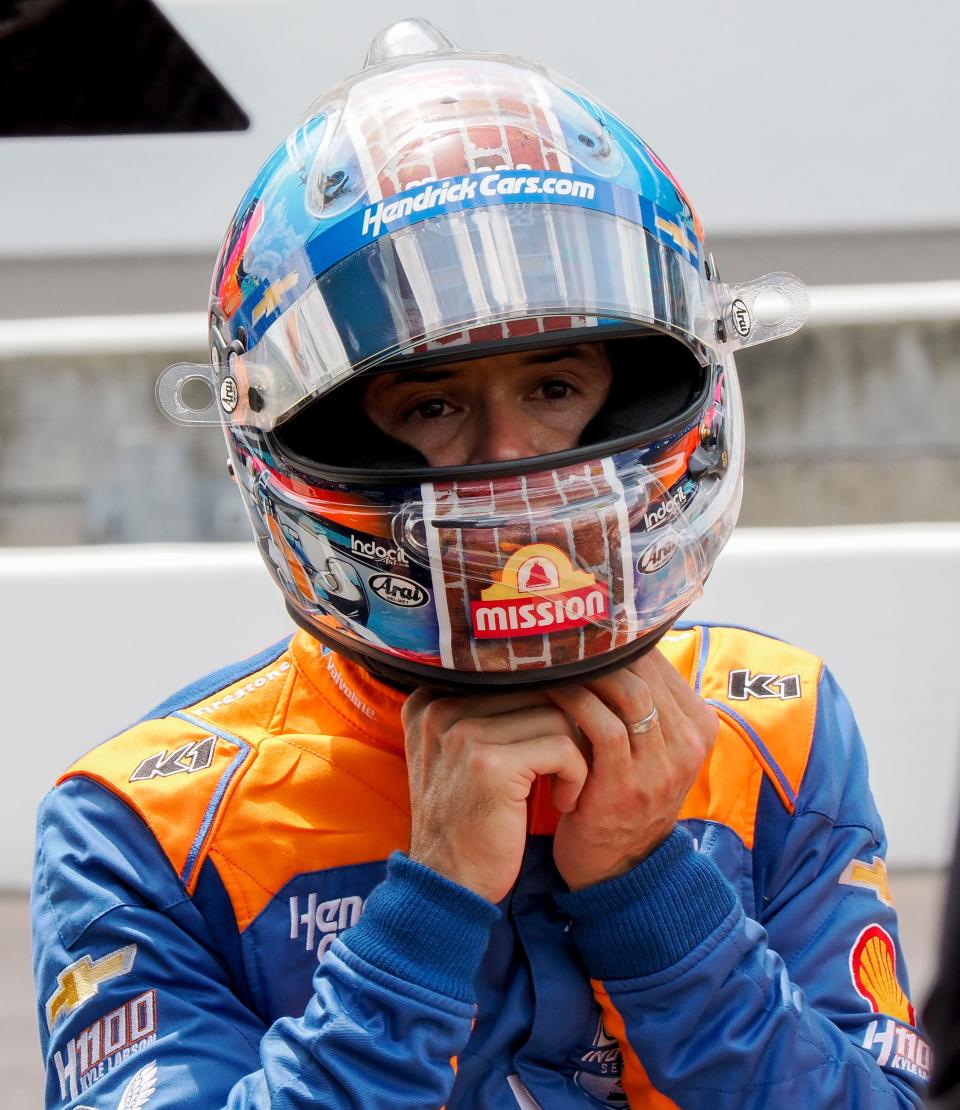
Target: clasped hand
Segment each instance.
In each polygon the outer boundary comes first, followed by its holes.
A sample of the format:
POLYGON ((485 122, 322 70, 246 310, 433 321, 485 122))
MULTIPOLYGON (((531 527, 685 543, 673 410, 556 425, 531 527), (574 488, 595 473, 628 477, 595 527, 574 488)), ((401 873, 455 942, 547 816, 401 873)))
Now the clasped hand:
POLYGON ((654 850, 671 833, 684 800, 717 738, 718 717, 656 649, 622 669, 579 685, 535 692, 448 697, 425 688, 415 691, 404 704, 403 717, 411 796, 411 857, 495 903, 506 895, 518 876, 526 840, 528 798, 538 775, 550 778, 553 801, 561 816, 554 839, 554 856, 559 873, 573 890, 625 873, 654 850), (646 719, 654 707, 658 710, 655 725, 641 734, 631 733, 628 724, 646 719))

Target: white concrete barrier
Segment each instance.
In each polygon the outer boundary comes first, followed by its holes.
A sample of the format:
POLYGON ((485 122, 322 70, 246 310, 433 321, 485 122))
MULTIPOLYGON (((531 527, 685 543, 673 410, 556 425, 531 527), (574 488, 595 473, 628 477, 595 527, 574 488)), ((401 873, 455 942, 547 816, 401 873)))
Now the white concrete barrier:
MULTIPOLYGON (((152 353, 194 349, 201 358, 208 346, 206 313, 197 311, 132 315, 0 319, 0 358, 77 357, 91 354, 152 353)), ((810 308, 807 327, 824 327, 954 320, 960 318, 960 281, 945 280, 904 283, 818 286, 809 288, 810 308)))
MULTIPOLYGON (((250 544, 20 549, 0 551, 0 683, 5 753, 0 832, 0 888, 23 889, 29 884, 36 805, 59 773, 82 752, 136 720, 173 691, 210 670, 252 654, 292 630, 279 596, 250 544)), ((874 791, 887 824, 893 866, 941 866, 949 859, 960 780, 960 689, 956 630, 960 625, 960 524, 861 528, 744 530, 733 538, 691 616, 759 628, 822 653, 845 688, 855 708, 870 754, 874 791)))

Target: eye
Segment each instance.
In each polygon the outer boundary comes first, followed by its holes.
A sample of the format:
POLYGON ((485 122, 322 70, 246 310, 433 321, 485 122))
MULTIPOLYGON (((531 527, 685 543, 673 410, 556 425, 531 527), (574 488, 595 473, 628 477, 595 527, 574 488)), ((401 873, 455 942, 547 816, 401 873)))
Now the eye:
POLYGON ((552 379, 543 383, 538 387, 544 399, 549 400, 563 400, 570 396, 574 391, 573 387, 569 382, 558 379, 552 379))
POLYGON ((430 398, 417 404, 410 409, 406 415, 425 420, 431 420, 445 415, 452 410, 449 407, 441 398, 430 398))

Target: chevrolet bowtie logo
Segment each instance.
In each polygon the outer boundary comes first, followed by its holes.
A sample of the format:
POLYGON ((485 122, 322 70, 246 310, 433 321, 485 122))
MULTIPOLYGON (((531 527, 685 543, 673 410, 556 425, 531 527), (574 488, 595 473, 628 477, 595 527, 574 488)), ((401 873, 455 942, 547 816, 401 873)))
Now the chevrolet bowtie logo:
POLYGON ((57 979, 58 988, 46 1003, 47 1028, 51 1031, 61 1016, 67 1016, 98 993, 100 984, 129 972, 133 965, 137 950, 136 944, 132 944, 94 960, 86 954, 59 974, 57 979))
POLYGON ((839 883, 873 890, 880 901, 887 906, 893 906, 893 898, 889 887, 887 873, 884 862, 880 857, 874 856, 871 864, 855 859, 848 863, 838 880, 839 883))
POLYGON ((681 225, 657 216, 655 220, 657 228, 666 234, 682 249, 696 255, 696 245, 687 234, 685 230, 681 225))
POLYGON ((252 321, 255 325, 264 316, 273 312, 280 304, 284 294, 296 285, 299 279, 299 273, 293 272, 285 278, 270 285, 259 303, 253 308, 252 321))

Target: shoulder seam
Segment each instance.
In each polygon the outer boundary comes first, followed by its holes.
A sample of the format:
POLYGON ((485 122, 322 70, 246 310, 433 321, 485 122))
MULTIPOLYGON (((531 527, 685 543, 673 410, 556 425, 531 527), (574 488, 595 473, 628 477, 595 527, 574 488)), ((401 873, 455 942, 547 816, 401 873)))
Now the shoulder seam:
POLYGON ((255 750, 249 742, 238 736, 180 710, 170 715, 211 732, 237 747, 237 753, 223 772, 208 802, 186 858, 180 880, 189 892, 195 874, 199 874, 197 869, 205 857, 204 848, 214 829, 221 806, 233 781, 251 754, 255 755, 255 750))
POLYGON ((834 817, 814 807, 810 807, 795 811, 795 817, 814 816, 822 818, 829 823, 830 827, 835 830, 850 829, 862 830, 870 835, 874 844, 879 847, 883 841, 878 835, 878 830, 864 823, 855 821, 839 821, 834 817))
POLYGON ((722 702, 712 699, 706 699, 708 705, 726 716, 731 723, 737 726, 737 731, 746 735, 749 746, 753 749, 754 757, 790 814, 794 813, 797 796, 757 731, 748 721, 722 702))
MULTIPOLYGON (((239 751, 224 772, 211 798, 187 856, 181 877, 189 892, 194 888, 204 861, 208 856, 216 837, 216 833, 231 790, 254 762, 258 754, 259 746, 205 718, 196 716, 185 709, 174 710, 170 715, 212 732, 231 743, 235 743, 239 751)), ((291 658, 291 664, 285 680, 278 684, 277 697, 270 718, 270 723, 264 735, 270 735, 272 729, 278 725, 278 713, 285 691, 292 686, 293 677, 296 672, 295 662, 291 658)))
MULTIPOLYGON (((800 701, 801 685, 798 678, 794 693, 783 700, 797 707, 790 728, 791 743, 798 740, 805 746, 805 756, 800 760, 803 749, 797 744, 786 761, 787 769, 781 766, 782 748, 768 736, 766 727, 748 711, 749 697, 732 705, 732 689, 723 683, 714 697, 706 697, 706 701, 735 728, 748 746, 788 813, 793 815, 810 764, 821 694, 821 680, 825 666, 822 656, 791 643, 755 630, 727 624, 710 624, 705 622, 702 626, 703 643, 697 681, 698 693, 708 657, 715 659, 714 646, 728 643, 722 633, 729 631, 735 644, 738 632, 778 646, 775 655, 785 650, 799 674, 806 675, 813 688, 800 701)), ((773 697, 774 691, 767 692, 766 684, 777 676, 759 671, 751 678, 750 668, 735 671, 744 681, 763 682, 759 690, 750 689, 747 693, 762 697, 773 697)), ((757 652, 762 668, 765 658, 758 645, 757 652)), ((785 696, 786 690, 781 685, 780 693, 785 696)))

